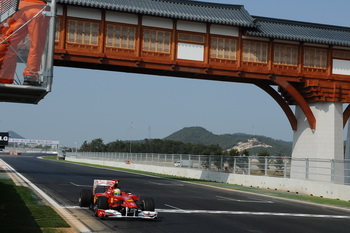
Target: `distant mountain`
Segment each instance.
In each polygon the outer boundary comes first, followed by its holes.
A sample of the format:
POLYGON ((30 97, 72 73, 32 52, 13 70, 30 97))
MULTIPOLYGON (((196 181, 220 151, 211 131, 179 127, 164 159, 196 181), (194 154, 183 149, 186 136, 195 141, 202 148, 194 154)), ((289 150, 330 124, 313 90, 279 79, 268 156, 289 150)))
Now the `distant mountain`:
POLYGON ((10 138, 22 139, 26 139, 15 132, 13 131, 9 131, 9 134, 10 138))
POLYGON ((263 150, 268 152, 272 155, 281 154, 287 156, 291 155, 292 147, 292 142, 286 142, 281 140, 277 140, 267 137, 263 136, 246 134, 240 133, 230 134, 216 135, 202 127, 186 127, 170 135, 164 139, 184 142, 185 143, 201 143, 207 145, 214 144, 218 144, 224 150, 228 150, 232 148, 241 149, 248 149, 251 155, 256 154, 263 150))

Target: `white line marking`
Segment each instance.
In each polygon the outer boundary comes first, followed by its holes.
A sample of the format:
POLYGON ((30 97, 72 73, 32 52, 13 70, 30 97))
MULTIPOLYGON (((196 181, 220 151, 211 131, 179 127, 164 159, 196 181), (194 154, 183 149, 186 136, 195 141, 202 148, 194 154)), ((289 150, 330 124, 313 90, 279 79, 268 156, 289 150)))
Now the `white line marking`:
MULTIPOLYGON (((288 217, 298 217, 319 218, 340 219, 350 219, 350 216, 334 215, 326 215, 310 214, 288 213, 282 213, 264 212, 260 212, 238 211, 230 211, 208 210, 186 210, 182 209, 166 204, 164 205, 173 209, 156 209, 157 212, 162 213, 188 214, 216 214, 237 215, 244 215, 263 216, 267 216, 288 217)), ((89 209, 88 207, 72 206, 65 206, 62 208, 71 209, 89 209)))
POLYGON ((94 187, 91 185, 82 185, 76 184, 72 182, 69 183, 73 185, 73 186, 80 187, 94 187))
POLYGON ((169 207, 178 211, 184 211, 184 210, 170 205, 166 204, 163 204, 168 207, 169 207))
POLYGON ((87 232, 85 233, 91 232, 83 223, 74 217, 74 216, 61 206, 44 192, 31 182, 25 177, 19 173, 13 168, 8 164, 6 162, 2 161, 2 162, 6 164, 8 168, 18 176, 26 183, 30 186, 43 198, 49 203, 51 204, 53 208, 61 214, 64 218, 66 220, 80 232, 87 232))
POLYGON ((75 206, 62 206, 62 208, 69 209, 89 209, 89 207, 85 207, 75 206))
POLYGON ((275 203, 271 201, 257 200, 242 200, 229 198, 220 196, 216 196, 217 198, 222 199, 233 201, 237 202, 246 203, 266 203, 270 204, 275 203))
POLYGON ((184 184, 165 183, 151 182, 149 182, 147 183, 154 184, 162 186, 184 186, 184 184))
POLYGON ((190 214, 217 214, 238 215, 244 215, 265 216, 270 216, 291 217, 299 217, 320 218, 341 219, 350 219, 350 216, 334 215, 328 215, 308 214, 288 213, 284 213, 262 212, 258 212, 236 211, 228 211, 206 210, 194 210, 172 209, 156 209, 157 212, 162 213, 169 213, 190 214))

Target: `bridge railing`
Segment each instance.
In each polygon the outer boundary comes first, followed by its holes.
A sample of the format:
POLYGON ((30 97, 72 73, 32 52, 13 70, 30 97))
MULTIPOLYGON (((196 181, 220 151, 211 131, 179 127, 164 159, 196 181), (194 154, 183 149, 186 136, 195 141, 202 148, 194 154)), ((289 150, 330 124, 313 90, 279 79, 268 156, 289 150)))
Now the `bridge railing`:
POLYGON ((145 164, 186 169, 191 168, 191 169, 208 170, 217 172, 221 172, 237 174, 263 176, 287 178, 293 178, 309 180, 332 182, 338 184, 350 184, 350 161, 343 161, 320 159, 293 159, 289 157, 278 157, 270 156, 266 157, 252 156, 236 156, 202 155, 174 154, 133 153, 92 152, 67 152, 66 156, 86 159, 114 161, 119 162, 128 163, 145 164))

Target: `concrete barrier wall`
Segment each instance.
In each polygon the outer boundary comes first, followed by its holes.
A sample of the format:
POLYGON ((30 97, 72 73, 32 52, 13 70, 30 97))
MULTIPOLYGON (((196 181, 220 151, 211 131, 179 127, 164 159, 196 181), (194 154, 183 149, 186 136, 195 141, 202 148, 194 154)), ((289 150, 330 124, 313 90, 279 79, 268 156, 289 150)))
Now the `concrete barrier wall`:
POLYGON ((341 200, 350 201, 350 186, 334 184, 329 182, 311 181, 298 179, 282 178, 262 176, 246 175, 199 170, 187 168, 169 167, 165 167, 132 163, 109 161, 88 159, 79 159, 72 157, 66 157, 67 161, 81 162, 85 163, 102 165, 121 168, 125 168, 135 170, 144 171, 168 175, 212 181, 231 184, 242 185, 248 187, 253 187, 277 190, 282 191, 322 197, 341 200))

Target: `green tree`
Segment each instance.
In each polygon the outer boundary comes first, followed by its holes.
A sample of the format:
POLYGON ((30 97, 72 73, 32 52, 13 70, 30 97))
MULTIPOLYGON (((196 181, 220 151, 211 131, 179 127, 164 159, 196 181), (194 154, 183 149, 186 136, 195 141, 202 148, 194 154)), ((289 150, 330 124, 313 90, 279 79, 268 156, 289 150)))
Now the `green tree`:
POLYGON ((249 156, 250 154, 249 150, 246 149, 244 150, 240 153, 244 156, 249 156))
POLYGON ((90 144, 91 144, 91 152, 105 152, 106 147, 101 138, 96 139, 92 140, 90 144))

